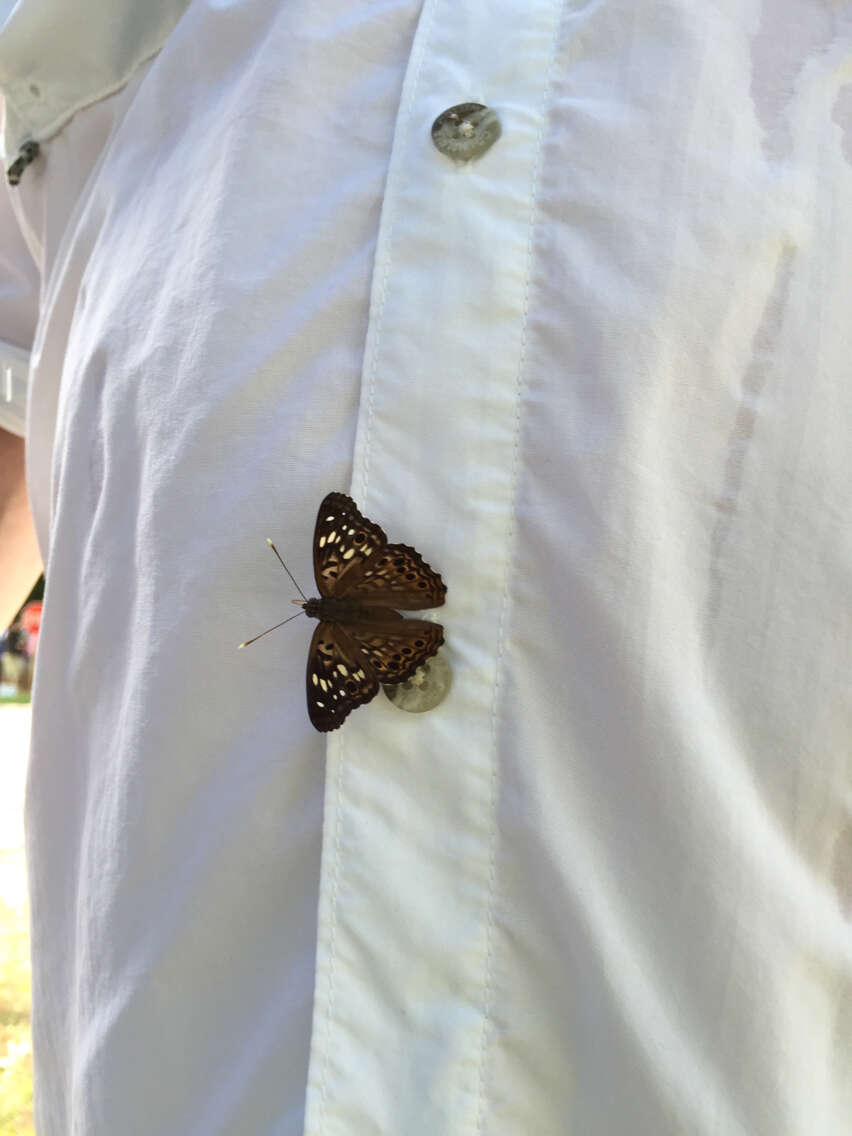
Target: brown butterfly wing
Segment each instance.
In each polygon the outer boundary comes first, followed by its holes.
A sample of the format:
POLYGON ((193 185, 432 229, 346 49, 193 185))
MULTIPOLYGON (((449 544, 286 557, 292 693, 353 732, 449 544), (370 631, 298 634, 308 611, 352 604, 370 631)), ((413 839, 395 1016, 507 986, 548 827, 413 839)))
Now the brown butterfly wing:
POLYGON ((363 517, 353 500, 345 494, 334 491, 326 496, 319 507, 315 527, 313 547, 314 574, 318 589, 323 597, 341 596, 347 594, 353 582, 359 578, 368 567, 368 560, 387 545, 387 536, 379 526, 363 517))
POLYGON ((322 596, 344 596, 358 599, 371 606, 408 610, 419 610, 442 605, 446 594, 444 583, 413 547, 402 544, 390 545, 382 528, 363 516, 351 498, 341 493, 330 493, 323 501, 318 512, 314 540, 314 567, 316 582, 322 596))
POLYGON ((379 691, 379 681, 370 663, 358 643, 350 637, 343 625, 320 621, 315 630, 309 647, 306 677, 307 704, 310 721, 319 732, 327 732, 338 728, 353 709, 372 700, 379 691))
POLYGON ((379 551, 361 576, 346 591, 346 595, 370 605, 398 608, 404 610, 420 610, 443 605, 446 594, 446 588, 439 574, 430 567, 413 547, 402 544, 393 544, 379 551))
POLYGON ((406 619, 382 621, 373 618, 368 622, 346 623, 346 633, 356 643, 380 682, 388 684, 400 683, 410 678, 423 663, 436 654, 444 639, 442 625, 425 620, 406 619))
POLYGON ((329 493, 320 506, 316 521, 313 550, 315 578, 322 597, 356 599, 361 604, 344 623, 320 621, 313 635, 308 656, 306 683, 309 718, 317 730, 325 732, 338 728, 353 709, 375 698, 380 684, 405 682, 443 644, 443 627, 424 620, 404 620, 395 609, 414 610, 442 605, 447 591, 441 579, 412 547, 403 544, 389 545, 382 527, 364 517, 350 497, 341 493, 329 493))

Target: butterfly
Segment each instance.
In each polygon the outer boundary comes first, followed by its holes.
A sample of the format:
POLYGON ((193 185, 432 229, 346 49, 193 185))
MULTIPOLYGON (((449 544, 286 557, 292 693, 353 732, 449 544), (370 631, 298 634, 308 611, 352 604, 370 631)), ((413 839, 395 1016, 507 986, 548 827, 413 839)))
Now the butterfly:
POLYGON ((447 590, 441 578, 410 545, 390 544, 382 527, 362 515, 354 501, 343 492, 328 493, 318 508, 313 541, 314 576, 320 595, 301 604, 304 613, 319 621, 309 647, 306 674, 307 707, 310 721, 320 733, 337 729, 352 710, 374 699, 381 684, 396 684, 408 680, 424 662, 434 655, 444 641, 443 626, 430 621, 404 618, 397 609, 415 611, 443 605, 447 590))

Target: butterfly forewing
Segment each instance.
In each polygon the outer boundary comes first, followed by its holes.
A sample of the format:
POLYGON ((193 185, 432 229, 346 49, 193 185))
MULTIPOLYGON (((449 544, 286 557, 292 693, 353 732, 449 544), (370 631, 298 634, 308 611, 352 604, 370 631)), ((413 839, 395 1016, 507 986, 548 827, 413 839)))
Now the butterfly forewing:
POLYGON ((341 624, 332 624, 321 621, 315 629, 309 649, 306 678, 307 701, 309 717, 317 731, 325 732, 336 729, 353 709, 371 700, 379 691, 379 679, 357 643, 351 638, 341 624))
POLYGON ((328 597, 345 595, 367 568, 368 563, 377 552, 387 546, 387 537, 381 527, 363 517, 352 499, 344 494, 335 492, 327 495, 320 506, 315 527, 313 553, 315 579, 321 596, 328 597))
POLYGON ((314 540, 314 566, 316 582, 322 596, 345 596, 361 600, 369 605, 407 610, 419 610, 443 605, 446 589, 439 575, 433 571, 414 548, 403 544, 388 544, 386 535, 381 527, 363 516, 351 498, 341 493, 330 493, 323 502, 317 517, 314 540))

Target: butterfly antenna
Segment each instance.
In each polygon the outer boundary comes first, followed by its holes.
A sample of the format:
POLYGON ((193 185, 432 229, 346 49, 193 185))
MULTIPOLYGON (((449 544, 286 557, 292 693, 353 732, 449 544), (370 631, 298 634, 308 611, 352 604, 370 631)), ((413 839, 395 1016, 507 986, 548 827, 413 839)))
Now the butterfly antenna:
POLYGON ((273 551, 281 564, 296 587, 303 599, 307 602, 308 598, 301 589, 287 566, 283 560, 271 539, 267 537, 267 543, 273 551))
POLYGON ((238 649, 244 648, 270 632, 304 613, 302 610, 300 612, 284 620, 254 637, 238 645, 238 649))

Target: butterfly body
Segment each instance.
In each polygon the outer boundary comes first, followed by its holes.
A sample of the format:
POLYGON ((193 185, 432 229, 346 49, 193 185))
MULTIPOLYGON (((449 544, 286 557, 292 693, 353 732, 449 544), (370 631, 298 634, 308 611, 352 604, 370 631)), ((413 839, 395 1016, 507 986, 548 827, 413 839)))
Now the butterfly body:
POLYGON ((320 595, 301 604, 306 614, 319 621, 309 648, 306 678, 308 712, 312 723, 321 733, 338 728, 352 709, 373 699, 381 685, 405 682, 444 642, 442 625, 422 619, 407 619, 397 610, 414 611, 443 605, 447 590, 441 579, 410 545, 390 544, 381 527, 363 516, 350 496, 332 492, 321 502, 316 521, 313 549, 314 573, 320 595))
POLYGON ((358 600, 345 597, 328 596, 324 597, 311 598, 301 605, 307 616, 329 623, 383 622, 388 619, 403 619, 401 615, 394 609, 370 607, 358 600))

